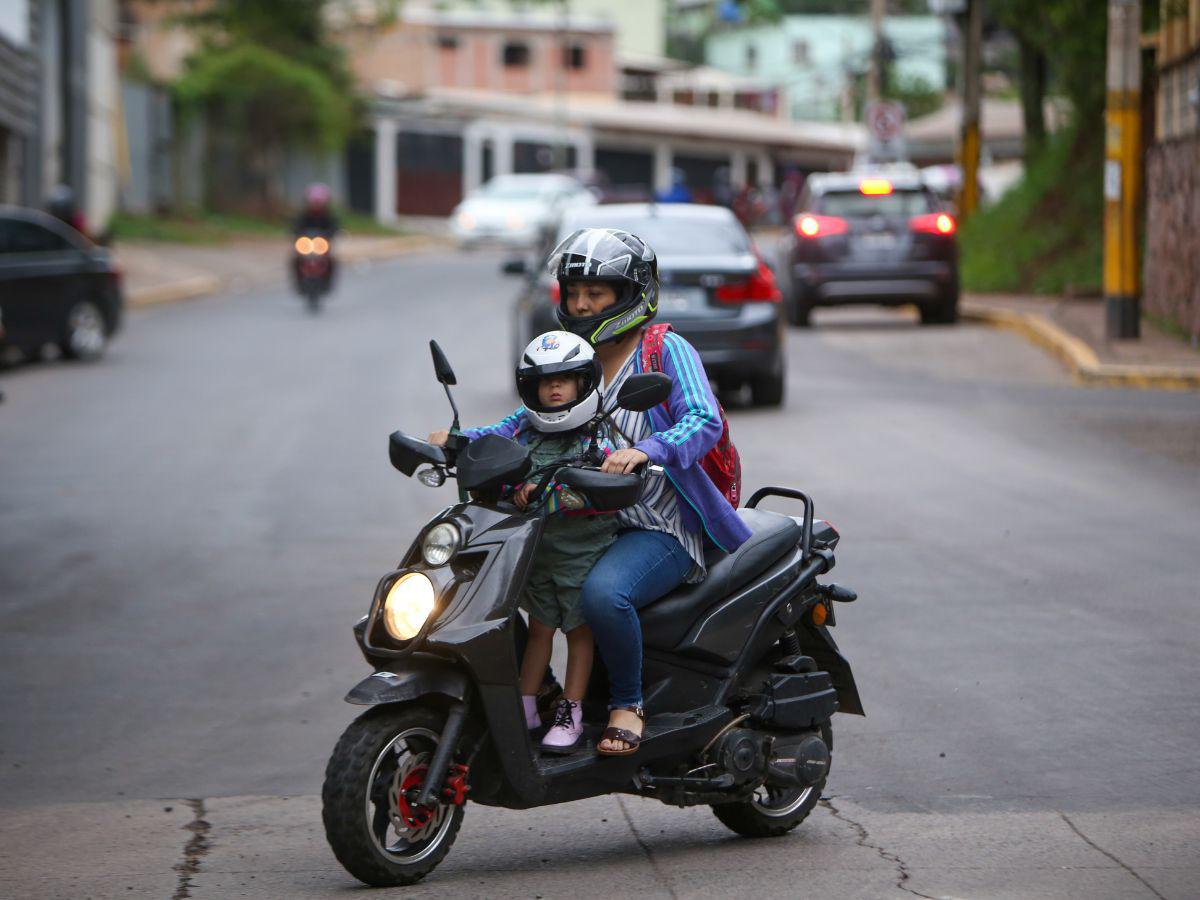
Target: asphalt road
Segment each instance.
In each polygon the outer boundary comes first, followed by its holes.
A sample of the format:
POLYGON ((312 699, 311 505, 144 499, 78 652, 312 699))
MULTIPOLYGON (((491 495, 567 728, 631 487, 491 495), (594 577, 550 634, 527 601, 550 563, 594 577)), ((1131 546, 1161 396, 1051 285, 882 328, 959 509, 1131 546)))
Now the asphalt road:
MULTIPOLYGON (((1051 359, 1011 335, 974 326, 924 330, 907 314, 865 310, 818 313, 816 329, 789 334, 788 397, 784 411, 730 410, 748 489, 764 484, 802 485, 843 534, 835 579, 859 590, 860 602, 840 610, 837 638, 854 666, 869 717, 839 717, 827 800, 796 833, 772 842, 736 840, 704 809, 677 810, 634 798, 604 798, 522 814, 471 806, 457 847, 414 896, 676 896, 1187 897, 1200 896, 1200 652, 1200 397, 1074 387, 1051 359)), ((340 291, 315 319, 281 286, 133 313, 109 356, 95 367, 49 362, 0 373, 0 689, 0 896, 334 896, 353 886, 322 841, 317 795, 328 751, 355 711, 340 698, 366 671, 349 634, 380 574, 394 564, 420 522, 451 500, 390 470, 384 444, 395 427, 418 433, 448 424, 449 413, 431 371, 425 342, 436 336, 458 371, 463 422, 491 421, 512 408, 507 312, 516 283, 497 276, 499 256, 428 254, 346 269, 340 291)))

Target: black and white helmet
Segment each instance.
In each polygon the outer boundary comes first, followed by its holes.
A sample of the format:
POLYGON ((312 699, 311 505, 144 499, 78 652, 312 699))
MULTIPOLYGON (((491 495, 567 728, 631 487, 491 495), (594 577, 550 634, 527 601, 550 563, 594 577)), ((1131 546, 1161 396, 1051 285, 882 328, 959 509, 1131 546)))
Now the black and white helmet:
POLYGON ((526 347, 516 371, 516 384, 530 423, 540 432, 562 432, 580 427, 596 414, 600 407, 602 387, 602 370, 592 347, 579 336, 563 331, 551 331, 537 337, 526 347), (542 378, 557 374, 575 375, 578 386, 577 396, 572 402, 546 407, 540 403, 538 387, 542 378))
POLYGON ((559 282, 561 301, 557 308, 557 318, 563 328, 585 339, 593 346, 616 339, 652 320, 657 312, 659 295, 657 259, 653 250, 640 237, 620 229, 586 228, 578 230, 561 242, 548 259, 547 268, 559 282), (599 281, 612 284, 617 294, 616 303, 598 314, 590 316, 572 316, 566 311, 567 284, 578 281, 599 281))

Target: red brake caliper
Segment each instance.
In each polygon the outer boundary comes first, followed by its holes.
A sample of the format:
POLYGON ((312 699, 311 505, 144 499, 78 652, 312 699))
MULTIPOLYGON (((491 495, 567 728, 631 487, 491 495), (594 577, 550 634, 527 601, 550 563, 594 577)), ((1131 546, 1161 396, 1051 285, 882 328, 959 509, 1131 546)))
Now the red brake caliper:
POLYGON ((463 805, 470 788, 467 782, 469 767, 461 764, 451 764, 448 773, 443 790, 443 801, 456 805, 463 805))

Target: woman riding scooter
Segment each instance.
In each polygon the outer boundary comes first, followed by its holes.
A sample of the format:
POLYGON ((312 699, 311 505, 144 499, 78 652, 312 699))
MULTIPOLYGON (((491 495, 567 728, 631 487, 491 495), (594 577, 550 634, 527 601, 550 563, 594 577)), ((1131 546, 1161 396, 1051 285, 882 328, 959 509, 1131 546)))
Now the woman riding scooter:
MULTIPOLYGON (((664 334, 659 368, 674 381, 667 404, 645 413, 615 408, 615 397, 628 376, 642 371, 644 330, 658 312, 658 260, 651 248, 637 236, 620 230, 591 228, 574 232, 553 251, 547 263, 559 284, 561 301, 556 314, 563 329, 584 338, 594 347, 605 377, 605 407, 628 442, 604 461, 603 472, 628 473, 649 462, 663 467, 667 477, 653 479, 639 503, 618 512, 618 538, 585 579, 582 590, 583 610, 609 674, 610 718, 596 749, 601 754, 619 756, 635 753, 643 733, 642 682, 642 636, 637 611, 683 583, 697 583, 705 577, 704 544, 705 536, 723 551, 732 553, 751 533, 699 464, 722 436, 721 416, 698 353, 686 340, 671 332, 664 334)), ((505 422, 465 432, 472 438, 503 429, 505 422)), ((429 441, 444 445, 447 432, 434 432, 429 441)))

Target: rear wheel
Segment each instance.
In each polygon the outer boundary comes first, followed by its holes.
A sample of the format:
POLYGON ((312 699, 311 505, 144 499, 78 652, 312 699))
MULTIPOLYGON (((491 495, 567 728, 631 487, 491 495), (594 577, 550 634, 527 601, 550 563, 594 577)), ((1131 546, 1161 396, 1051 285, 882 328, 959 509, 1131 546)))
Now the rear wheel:
POLYGON ((64 322, 63 333, 59 346, 64 356, 71 359, 89 361, 97 359, 103 355, 108 339, 106 323, 102 312, 97 304, 90 300, 79 300, 72 305, 64 322))
POLYGON ((958 292, 954 291, 936 304, 927 306, 923 305, 919 309, 921 325, 947 325, 956 323, 958 319, 958 292))
POLYGON ((448 853, 458 833, 464 814, 464 806, 437 802, 428 807, 416 806, 414 800, 438 742, 445 715, 428 707, 409 705, 371 709, 352 723, 342 735, 328 763, 322 795, 322 816, 328 841, 338 860, 352 876, 371 886, 413 885, 435 868, 448 853))
MULTIPOLYGON (((780 836, 787 833, 804 821, 820 799, 827 780, 823 777, 819 783, 803 788, 782 789, 764 785, 758 789, 749 801, 712 805, 713 814, 728 828, 741 836, 755 838, 780 836)), ((829 724, 821 728, 822 737, 832 753, 832 734, 829 724)))
POLYGON ((790 324, 796 327, 810 327, 812 307, 807 297, 807 293, 802 286, 796 286, 793 290, 789 301, 786 305, 788 320, 790 324))
POLYGON ((752 402, 755 406, 768 407, 778 407, 783 404, 785 389, 785 375, 782 371, 758 377, 750 382, 752 402))

